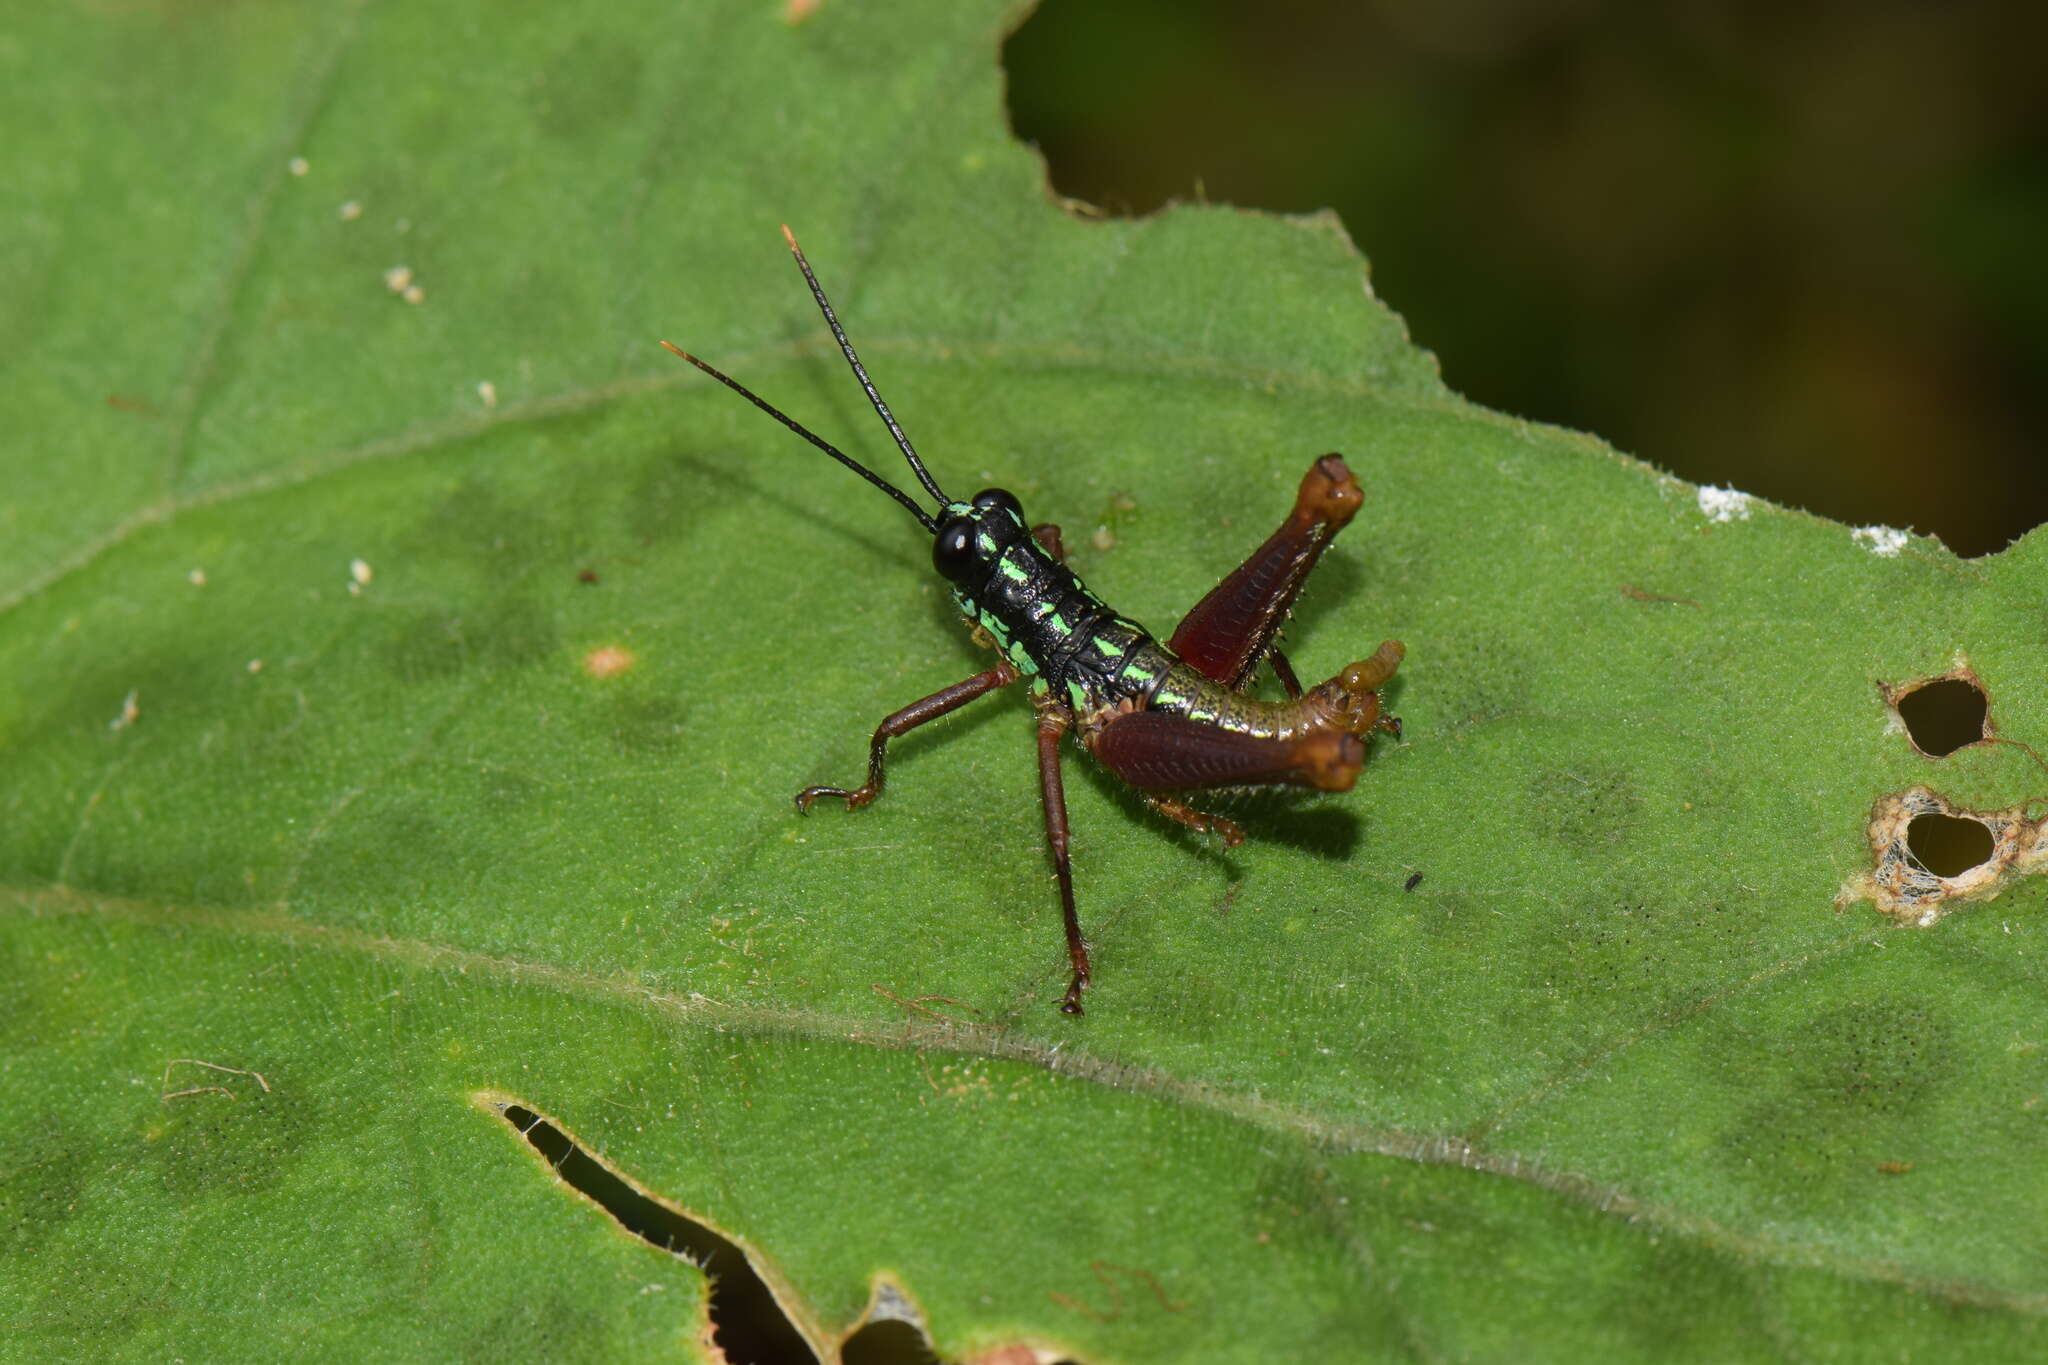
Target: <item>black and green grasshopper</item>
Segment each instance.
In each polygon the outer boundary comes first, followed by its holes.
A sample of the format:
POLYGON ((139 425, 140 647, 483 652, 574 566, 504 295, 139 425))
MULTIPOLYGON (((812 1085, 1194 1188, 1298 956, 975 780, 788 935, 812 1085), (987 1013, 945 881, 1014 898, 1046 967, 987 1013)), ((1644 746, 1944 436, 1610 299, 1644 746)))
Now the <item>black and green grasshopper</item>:
POLYGON ((934 538, 933 559, 978 640, 1004 657, 994 666, 885 717, 872 735, 866 783, 858 788, 809 787, 794 798, 801 813, 822 797, 840 798, 855 810, 881 795, 886 742, 995 690, 1027 678, 1037 715, 1038 761, 1046 832, 1061 898, 1072 975, 1060 1009, 1079 1015, 1091 965, 1075 907, 1059 744, 1070 729, 1095 758, 1164 816, 1236 846, 1244 836, 1238 825, 1183 804, 1176 792, 1282 784, 1339 792, 1352 788, 1376 729, 1399 735, 1399 720, 1382 714, 1379 692, 1403 659, 1404 645, 1393 640, 1305 692, 1274 639, 1322 550, 1362 505, 1362 490, 1340 455, 1326 455, 1313 462, 1281 527, 1193 608, 1164 646, 1136 622, 1115 613, 1068 569, 1057 525, 1028 526, 1017 498, 1003 489, 987 489, 962 503, 938 487, 871 382, 794 237, 785 226, 784 236, 845 359, 923 487, 939 506, 937 515, 728 376, 667 342, 661 343, 899 501, 934 538), (1243 690, 1268 659, 1289 700, 1264 702, 1243 690))

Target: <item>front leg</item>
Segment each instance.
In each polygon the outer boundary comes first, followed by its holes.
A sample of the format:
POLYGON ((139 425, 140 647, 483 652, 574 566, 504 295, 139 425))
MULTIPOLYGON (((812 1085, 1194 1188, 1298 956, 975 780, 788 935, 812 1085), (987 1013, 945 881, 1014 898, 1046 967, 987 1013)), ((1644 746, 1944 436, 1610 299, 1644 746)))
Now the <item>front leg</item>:
POLYGON ((1022 674, 1010 664, 1002 663, 913 703, 885 718, 872 735, 867 783, 853 790, 821 786, 808 787, 794 797, 798 811, 806 814, 814 801, 826 796, 844 799, 849 810, 857 809, 877 799, 884 785, 884 752, 887 741, 938 718, 994 690, 1016 681, 1022 674))
POLYGON ((1360 486, 1340 455, 1330 454, 1316 460, 1300 485, 1295 506, 1280 527, 1258 549, 1189 611, 1168 643, 1170 649, 1202 674, 1235 690, 1242 690, 1268 653, 1290 697, 1300 697, 1301 688, 1285 658, 1271 647, 1306 579, 1332 537, 1352 519, 1364 499, 1360 486))

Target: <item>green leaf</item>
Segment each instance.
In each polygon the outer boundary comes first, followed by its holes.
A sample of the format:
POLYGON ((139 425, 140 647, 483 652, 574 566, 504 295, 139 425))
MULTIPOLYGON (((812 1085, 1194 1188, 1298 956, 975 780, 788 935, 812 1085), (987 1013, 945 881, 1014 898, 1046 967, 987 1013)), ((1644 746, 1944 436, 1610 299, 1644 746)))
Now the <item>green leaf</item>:
POLYGON ((1000 4, 727 3, 682 5, 105 7, 22 14, 0 57, 7 155, 0 624, 0 1328, 25 1358, 702 1358, 703 1275, 628 1235, 552 1178, 493 1105, 538 1112, 632 1181, 744 1243, 822 1350, 859 1322, 879 1282, 901 1287, 954 1358, 1024 1342, 1081 1360, 2020 1358, 2045 1348, 2044 1003, 2036 745, 2048 738, 2047 539, 1978 562, 1679 484, 1598 444, 1462 404, 1367 289, 1338 224, 1189 206, 1138 222, 1084 221, 1049 199, 1038 162, 1005 133, 995 43, 1017 12, 1000 4), (1068 766, 1078 888, 1098 967, 1085 1019, 1056 1013, 1064 965, 1022 700, 997 698, 895 745, 888 798, 857 815, 792 813, 796 788, 855 777, 882 714, 982 667, 903 512, 653 344, 672 337, 894 478, 901 467, 827 338, 774 230, 793 224, 888 399, 949 489, 1003 484, 1067 534, 1090 585, 1162 633, 1277 520, 1313 456, 1343 450, 1369 498, 1313 583, 1288 645, 1305 676, 1406 640, 1393 706, 1407 724, 1348 797, 1231 805, 1254 839, 1231 853, 1167 828, 1082 761, 1068 766), (1972 899, 1893 861, 1902 926, 1854 896, 1877 804, 1921 785, 2006 832, 1972 899), (1997 743, 1921 757, 1881 692, 1962 662, 1988 693, 1997 743))

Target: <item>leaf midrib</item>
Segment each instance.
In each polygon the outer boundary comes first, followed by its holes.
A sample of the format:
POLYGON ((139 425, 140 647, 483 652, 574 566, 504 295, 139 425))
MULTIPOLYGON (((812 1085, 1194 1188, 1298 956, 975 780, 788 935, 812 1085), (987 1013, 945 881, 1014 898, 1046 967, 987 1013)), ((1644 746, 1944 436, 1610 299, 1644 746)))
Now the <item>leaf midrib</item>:
MULTIPOLYGON (((102 915, 350 953, 418 969, 445 969, 620 1003, 662 1015, 671 1022, 771 1038, 791 1036, 905 1052, 936 1049, 1033 1066, 1059 1077, 1153 1098, 1309 1143, 1322 1152, 1387 1157, 1430 1166, 1456 1167, 1531 1185, 1608 1216, 1650 1225, 1718 1252, 1870 1282, 1891 1284, 1950 1304, 2048 1316, 2048 1296, 1920 1274, 1894 1260, 1855 1257, 1785 1238, 1741 1233, 1713 1219, 1656 1203, 1514 1152, 1482 1149, 1463 1137, 1336 1121, 1248 1093, 1098 1056, 1086 1050, 1018 1036, 1011 1028, 966 1022, 892 1021, 815 1010, 736 1005, 699 994, 669 995, 631 978, 497 956, 453 946, 308 923, 278 911, 199 909, 137 899, 95 896, 75 889, 5 887, 0 892, 29 914, 102 915)), ((1745 985, 1774 977, 1814 956, 1810 953, 1749 977, 1745 985)))

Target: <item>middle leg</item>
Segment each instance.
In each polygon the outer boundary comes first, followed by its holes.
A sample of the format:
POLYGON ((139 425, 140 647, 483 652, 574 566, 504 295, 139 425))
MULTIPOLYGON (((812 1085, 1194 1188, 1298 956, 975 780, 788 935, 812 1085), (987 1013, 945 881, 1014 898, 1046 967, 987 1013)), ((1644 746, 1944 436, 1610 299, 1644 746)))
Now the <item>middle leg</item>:
POLYGON ((1140 792, 1140 796, 1148 806, 1163 815, 1200 833, 1216 833, 1226 848, 1234 848, 1243 842, 1245 836, 1241 827, 1229 819, 1200 811, 1176 799, 1156 793, 1140 792))
POLYGON ((1060 766, 1060 742, 1071 722, 1071 713, 1055 703, 1039 702, 1038 752, 1045 830, 1060 893, 1071 972, 1070 982, 1059 1007, 1064 1014, 1082 1015, 1081 995, 1090 985, 1091 967, 1088 951, 1078 921, 1069 854, 1070 834, 1060 766))

